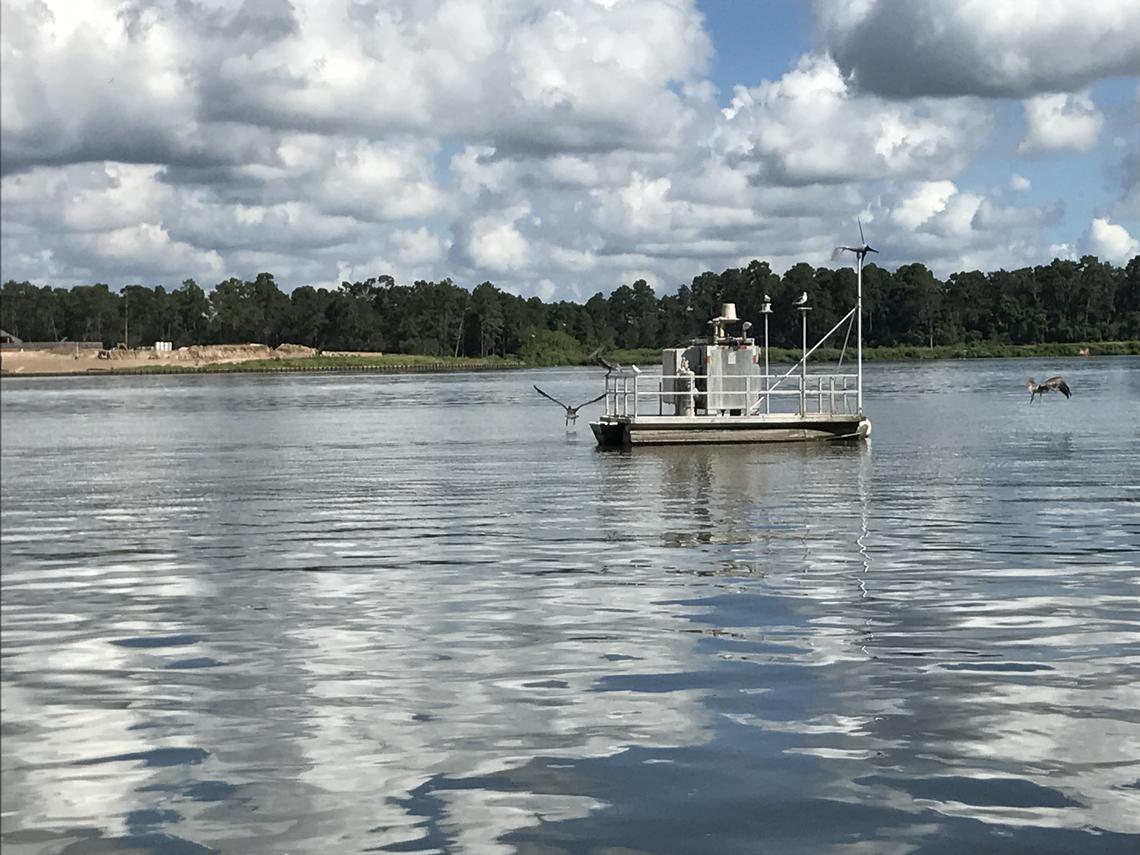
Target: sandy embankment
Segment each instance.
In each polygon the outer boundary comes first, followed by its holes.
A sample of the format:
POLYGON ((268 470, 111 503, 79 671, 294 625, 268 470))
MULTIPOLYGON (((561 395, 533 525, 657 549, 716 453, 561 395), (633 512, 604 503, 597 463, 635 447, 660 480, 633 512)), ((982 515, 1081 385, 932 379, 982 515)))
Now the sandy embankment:
POLYGON ((298 345, 284 344, 275 349, 259 344, 190 346, 167 352, 159 352, 149 349, 109 350, 78 350, 63 344, 51 350, 0 350, 0 369, 6 375, 29 374, 69 374, 102 373, 122 369, 164 365, 194 367, 217 363, 230 363, 261 359, 275 359, 313 356, 317 353, 314 349, 298 345))

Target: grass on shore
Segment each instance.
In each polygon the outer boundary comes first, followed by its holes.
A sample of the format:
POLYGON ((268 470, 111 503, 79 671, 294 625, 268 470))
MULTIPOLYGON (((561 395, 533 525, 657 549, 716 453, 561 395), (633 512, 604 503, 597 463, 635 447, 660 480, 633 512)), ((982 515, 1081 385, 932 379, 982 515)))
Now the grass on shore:
POLYGON ((173 364, 114 368, 113 363, 108 366, 110 372, 121 374, 217 373, 253 373, 297 371, 389 371, 394 373, 406 371, 450 371, 506 369, 524 367, 518 359, 495 357, 444 357, 402 354, 377 354, 373 355, 316 356, 304 357, 248 360, 239 362, 208 363, 197 366, 173 364))

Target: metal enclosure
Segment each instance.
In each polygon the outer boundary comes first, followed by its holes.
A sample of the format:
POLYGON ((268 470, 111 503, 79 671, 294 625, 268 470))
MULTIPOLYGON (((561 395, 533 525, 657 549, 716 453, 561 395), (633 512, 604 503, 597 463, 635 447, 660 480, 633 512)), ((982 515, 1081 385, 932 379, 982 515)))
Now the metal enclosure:
POLYGON ((705 367, 707 398, 706 409, 710 412, 730 411, 741 412, 747 410, 755 400, 758 391, 762 389, 759 366, 759 349, 753 344, 734 345, 707 345, 705 367))
POLYGON ((662 351, 662 379, 663 405, 673 405, 675 415, 692 415, 697 407, 703 406, 703 397, 698 395, 699 385, 698 377, 703 373, 704 358, 704 346, 699 345, 666 349, 662 351))

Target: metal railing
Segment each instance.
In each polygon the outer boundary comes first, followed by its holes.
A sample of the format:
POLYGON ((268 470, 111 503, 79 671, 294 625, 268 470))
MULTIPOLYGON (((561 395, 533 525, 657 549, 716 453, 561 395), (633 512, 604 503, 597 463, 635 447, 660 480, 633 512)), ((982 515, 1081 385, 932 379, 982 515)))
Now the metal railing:
POLYGON ((619 417, 693 415, 743 415, 763 409, 766 414, 789 415, 823 414, 832 415, 854 413, 857 399, 857 373, 799 374, 793 379, 787 374, 748 374, 713 376, 690 374, 650 376, 623 370, 609 374, 605 379, 605 417, 619 417), (709 409, 710 400, 719 406, 709 409))

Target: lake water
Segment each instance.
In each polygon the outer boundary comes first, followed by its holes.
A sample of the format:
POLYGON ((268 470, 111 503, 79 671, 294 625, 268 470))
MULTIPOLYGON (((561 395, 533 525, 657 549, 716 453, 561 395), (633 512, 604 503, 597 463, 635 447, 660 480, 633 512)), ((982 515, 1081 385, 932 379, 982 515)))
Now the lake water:
POLYGON ((574 432, 530 384, 577 403, 601 391, 600 371, 583 369, 436 376, 320 375, 115 377, 2 381, 2 840, 4 853, 558 853, 1134 853, 1140 842, 1140 358, 868 365, 866 408, 875 426, 872 445, 711 446, 598 453, 584 417, 574 432), (1075 393, 1029 405, 1023 382, 1063 372, 1075 393))

